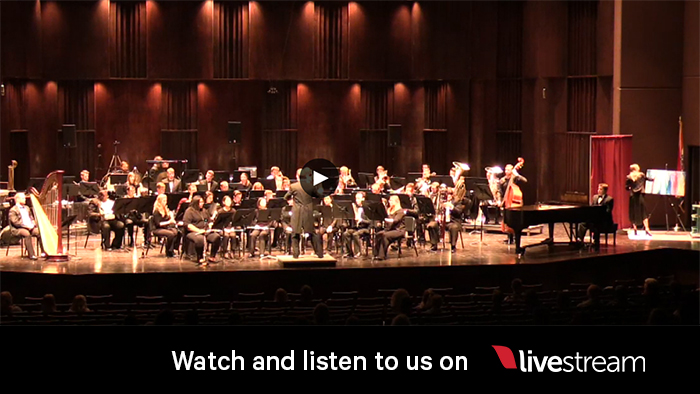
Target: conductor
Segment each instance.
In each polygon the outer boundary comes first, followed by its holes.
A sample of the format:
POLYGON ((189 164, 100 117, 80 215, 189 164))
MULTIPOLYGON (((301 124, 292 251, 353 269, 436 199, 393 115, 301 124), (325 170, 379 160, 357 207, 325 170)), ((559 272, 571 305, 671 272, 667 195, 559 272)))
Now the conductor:
POLYGON ((308 234, 311 239, 315 253, 319 258, 323 258, 323 249, 320 237, 314 230, 313 205, 313 197, 306 193, 302 186, 302 181, 310 183, 313 176, 313 171, 307 167, 306 168, 297 170, 296 175, 298 181, 290 186, 290 190, 285 195, 285 200, 293 199, 293 203, 291 219, 292 235, 292 254, 295 259, 299 257, 300 253, 300 241, 302 233, 308 234))

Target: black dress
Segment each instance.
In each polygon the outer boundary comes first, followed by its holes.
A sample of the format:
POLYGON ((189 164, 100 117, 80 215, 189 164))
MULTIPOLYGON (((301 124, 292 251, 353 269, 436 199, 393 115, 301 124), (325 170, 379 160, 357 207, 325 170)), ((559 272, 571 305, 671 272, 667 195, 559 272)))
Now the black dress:
POLYGON ((645 175, 641 173, 640 177, 634 180, 628 175, 626 181, 626 189, 630 191, 629 208, 629 219, 632 224, 637 225, 643 225, 643 220, 648 217, 643 193, 645 185, 647 179, 645 175))

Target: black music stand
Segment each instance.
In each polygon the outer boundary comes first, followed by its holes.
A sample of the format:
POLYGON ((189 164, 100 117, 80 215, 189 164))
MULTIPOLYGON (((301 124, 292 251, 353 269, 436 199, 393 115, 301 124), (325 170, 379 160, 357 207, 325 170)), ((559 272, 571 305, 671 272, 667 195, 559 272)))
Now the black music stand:
POLYGON ((187 185, 187 184, 199 181, 201 174, 199 169, 190 169, 183 171, 181 178, 181 184, 183 185, 187 185))
POLYGON ((399 198, 402 209, 412 209, 412 205, 410 197, 406 194, 396 194, 399 198))
POLYGON ((248 192, 247 200, 248 199, 252 199, 256 200, 264 197, 264 190, 252 190, 248 192))
POLYGON ((333 195, 333 199, 335 202, 344 201, 351 202, 355 199, 354 198, 352 194, 335 194, 337 195, 333 195))
POLYGON ((332 206, 333 212, 333 218, 345 220, 349 221, 355 219, 355 215, 353 205, 353 203, 349 201, 338 201, 336 200, 332 206))
POLYGON ((436 212, 435 207, 431 199, 425 196, 419 195, 415 196, 419 211, 419 214, 435 216, 436 212))
MULTIPOLYGON (((242 234, 245 233, 248 227, 251 226, 256 216, 256 209, 237 209, 230 224, 231 227, 234 228, 234 232, 242 234)), ((243 248, 243 240, 241 236, 241 240, 238 243, 239 247, 238 250, 240 259, 243 248)))
POLYGON ((278 198, 284 198, 287 192, 286 190, 278 190, 275 192, 275 196, 278 198))
POLYGON ((77 197, 81 195, 79 190, 79 186, 77 184, 71 183, 64 183, 63 186, 63 195, 68 199, 71 197, 77 197))
POLYGON ((241 209, 256 209, 257 207, 257 199, 244 199, 246 200, 242 200, 240 206, 241 209))
POLYGON ((267 203, 267 208, 270 209, 277 209, 277 208, 281 209, 288 205, 287 201, 282 198, 272 198, 274 199, 270 199, 267 203))
POLYGON ((127 174, 117 173, 110 173, 109 176, 110 184, 115 185, 127 184, 127 174))
POLYGON ((275 179, 258 179, 258 183, 259 181, 263 186, 264 190, 269 190, 276 191, 276 183, 275 179))
POLYGON ((189 197, 189 193, 166 193, 167 199, 167 203, 168 209, 172 211, 176 210, 180 202, 183 198, 186 199, 189 197))
POLYGON ((177 221, 181 221, 184 217, 185 212, 189 207, 190 203, 188 202, 183 202, 175 214, 175 220, 177 221))
MULTIPOLYGON (((486 201, 493 200, 494 198, 489 186, 487 177, 465 177, 465 184, 466 190, 473 192, 473 195, 477 201, 486 201)), ((483 242, 483 219, 480 222, 480 229, 476 231, 476 223, 472 232, 479 231, 480 235, 480 241, 472 243, 472 245, 477 244, 488 246, 489 245, 483 242)))
POLYGON ((247 175, 249 181, 251 180, 251 176, 250 171, 246 171, 236 170, 234 171, 233 172, 233 180, 237 182, 238 183, 240 183, 240 176, 243 172, 244 173, 247 175))
POLYGON ((85 197, 91 197, 95 196, 100 193, 100 188, 98 184, 95 182, 81 182, 79 186, 79 194, 85 197))
POLYGON ((374 174, 370 173, 358 172, 357 177, 358 175, 358 187, 360 184, 364 184, 365 188, 370 188, 373 183, 374 185, 374 174))
POLYGON ((430 180, 431 183, 437 182, 441 185, 443 184, 447 187, 453 188, 455 185, 452 177, 448 175, 437 175, 431 177, 430 180))
MULTIPOLYGON (((78 215, 70 215, 63 220, 61 225, 61 229, 65 227, 67 227, 68 242, 67 247, 68 253, 70 250, 71 227, 75 221, 77 219, 78 215)), ((74 258, 77 258, 77 245, 74 249, 75 251, 74 258)), ((76 246, 77 244, 77 233, 76 235, 76 246)))
POLYGON ((395 176, 390 178, 390 188, 393 190, 397 190, 403 188, 407 183, 407 181, 405 177, 395 177, 395 176))
POLYGON ((231 221, 234 215, 234 211, 231 211, 227 212, 222 212, 218 213, 216 218, 212 226, 212 229, 218 230, 222 230, 223 231, 231 221))
POLYGON ((377 202, 381 202, 382 198, 382 194, 366 193, 365 196, 365 201, 377 202))

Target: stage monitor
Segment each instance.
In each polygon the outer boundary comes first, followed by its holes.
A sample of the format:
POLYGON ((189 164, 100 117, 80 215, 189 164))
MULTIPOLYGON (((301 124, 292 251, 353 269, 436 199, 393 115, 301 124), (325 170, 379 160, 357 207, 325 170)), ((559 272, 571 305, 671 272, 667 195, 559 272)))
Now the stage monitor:
POLYGON ((648 169, 646 174, 647 178, 644 193, 649 194, 676 196, 681 197, 685 195, 685 172, 681 171, 677 171, 657 169, 648 169))

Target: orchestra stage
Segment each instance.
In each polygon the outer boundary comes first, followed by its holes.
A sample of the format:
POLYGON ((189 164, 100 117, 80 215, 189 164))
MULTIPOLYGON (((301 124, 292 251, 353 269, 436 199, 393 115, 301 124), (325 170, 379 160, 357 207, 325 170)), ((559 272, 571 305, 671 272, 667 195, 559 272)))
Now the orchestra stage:
MULTIPOLYGON (((101 251, 99 236, 91 236, 86 249, 84 235, 77 238, 77 257, 74 237, 70 245, 71 261, 62 263, 52 263, 41 260, 35 261, 20 257, 20 246, 11 246, 7 257, 0 259, 2 289, 20 293, 32 288, 30 296, 61 292, 99 294, 130 291, 135 294, 194 293, 225 293, 233 291, 264 291, 272 293, 278 287, 297 289, 304 284, 310 284, 316 288, 331 287, 336 290, 395 288, 401 287, 418 289, 437 286, 454 287, 456 281, 464 286, 508 286, 514 277, 520 277, 527 282, 566 286, 570 283, 609 283, 616 279, 674 275, 687 281, 698 280, 700 260, 700 242, 676 234, 660 231, 653 234, 662 240, 632 240, 623 232, 618 234, 615 246, 611 235, 606 246, 603 239, 599 252, 587 247, 579 248, 567 245, 529 247, 520 259, 514 252, 514 246, 503 244, 504 235, 495 233, 471 234, 464 231, 456 253, 445 251, 433 252, 418 246, 418 256, 404 245, 400 259, 396 250, 390 250, 388 260, 374 261, 369 257, 343 258, 337 255, 336 267, 302 265, 298 268, 286 268, 275 258, 247 258, 228 260, 202 267, 190 261, 164 257, 157 246, 144 258, 140 248, 129 251, 101 251)), ((523 246, 545 240, 547 234, 533 234, 523 237, 523 246)), ((563 225, 555 229, 555 241, 567 240, 563 225)))

